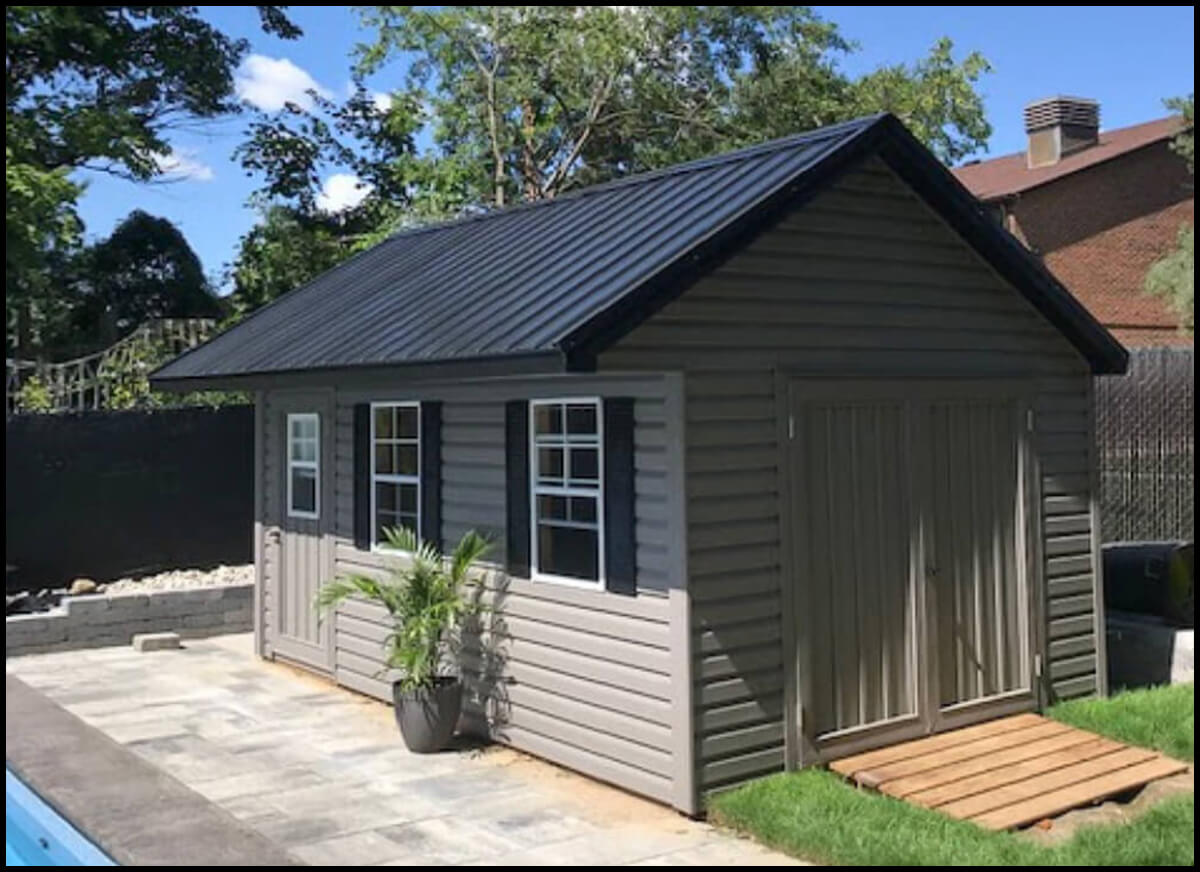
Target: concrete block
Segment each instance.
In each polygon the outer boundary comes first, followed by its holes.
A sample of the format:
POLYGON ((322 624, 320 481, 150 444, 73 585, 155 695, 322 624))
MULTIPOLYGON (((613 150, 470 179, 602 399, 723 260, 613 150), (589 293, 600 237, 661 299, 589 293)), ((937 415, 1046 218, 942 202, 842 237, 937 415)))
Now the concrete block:
POLYGON ((173 632, 156 632, 152 633, 137 633, 132 636, 132 645, 135 651, 142 652, 161 650, 177 649, 181 647, 181 641, 179 635, 173 632))
POLYGON ((109 597, 110 609, 130 611, 135 610, 143 610, 148 607, 151 597, 149 593, 143 592, 114 593, 109 597))
POLYGON ((68 619, 65 613, 58 611, 25 615, 15 615, 6 618, 6 651, 12 650, 15 646, 24 645, 53 643, 67 639, 68 619))
POLYGON ((185 615, 181 620, 181 625, 186 628, 204 628, 218 626, 222 626, 224 622, 222 614, 206 613, 185 615))
POLYGON ((108 611, 110 607, 110 599, 103 594, 90 595, 70 597, 63 600, 63 607, 67 614, 73 617, 85 617, 103 613, 108 611))
POLYGON ((248 610, 236 610, 232 611, 228 611, 223 614, 223 622, 227 625, 231 625, 252 624, 253 620, 252 612, 248 610))

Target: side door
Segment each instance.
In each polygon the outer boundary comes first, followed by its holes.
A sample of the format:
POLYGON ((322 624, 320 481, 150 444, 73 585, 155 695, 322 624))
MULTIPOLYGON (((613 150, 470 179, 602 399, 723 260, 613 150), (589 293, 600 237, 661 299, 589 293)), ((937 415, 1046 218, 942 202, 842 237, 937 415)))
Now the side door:
POLYGON ((274 477, 276 516, 274 524, 267 530, 266 561, 271 578, 267 607, 274 654, 320 672, 331 672, 334 666, 333 620, 320 620, 313 601, 321 585, 330 580, 334 573, 332 522, 334 495, 334 430, 332 394, 325 392, 279 394, 272 408, 271 423, 278 473, 274 477))

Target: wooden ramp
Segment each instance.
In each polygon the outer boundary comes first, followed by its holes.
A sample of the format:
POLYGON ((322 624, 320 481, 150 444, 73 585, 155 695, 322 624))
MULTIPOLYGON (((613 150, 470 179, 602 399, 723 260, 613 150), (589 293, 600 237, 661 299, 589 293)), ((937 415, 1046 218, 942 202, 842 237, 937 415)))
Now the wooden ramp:
POLYGON ((1187 770, 1187 765, 1152 751, 1133 747, 1032 714, 1022 714, 891 746, 837 760, 829 768, 860 785, 995 830, 1020 827, 1187 770))

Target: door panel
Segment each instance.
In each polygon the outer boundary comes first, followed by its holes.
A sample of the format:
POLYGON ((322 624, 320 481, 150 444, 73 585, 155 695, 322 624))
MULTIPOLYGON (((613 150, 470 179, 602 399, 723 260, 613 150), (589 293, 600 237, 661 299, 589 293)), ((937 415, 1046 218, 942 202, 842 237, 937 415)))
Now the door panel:
POLYGON ((271 614, 274 653, 324 673, 333 669, 332 621, 319 619, 313 602, 320 586, 332 578, 333 568, 331 527, 333 458, 332 406, 326 394, 290 395, 279 403, 272 423, 275 444, 278 448, 279 472, 274 485, 277 491, 276 504, 279 508, 271 538, 275 540, 276 572, 272 587, 271 614), (288 463, 299 447, 289 436, 289 422, 299 416, 310 418, 317 415, 316 506, 300 497, 301 486, 288 487, 294 474, 300 480, 309 469, 288 463))
POLYGON ((809 734, 815 739, 917 714, 915 659, 915 587, 911 573, 907 471, 903 458, 906 440, 906 414, 902 404, 819 403, 805 407, 796 492, 803 501, 795 515, 800 540, 810 544, 797 556, 806 561, 807 600, 800 638, 809 677, 805 712, 809 734))
POLYGON ((951 387, 880 382, 856 385, 796 380, 791 384, 791 526, 797 637, 797 670, 803 754, 829 757, 981 719, 996 709, 1032 708, 1030 608, 1025 568, 1021 478, 1023 405, 1015 394, 991 384, 951 387))
POLYGON ((938 667, 938 705, 943 708, 1029 688, 1028 623, 1023 574, 1018 560, 1019 460, 1018 408, 1013 401, 933 402, 922 407, 922 443, 930 454, 927 505, 931 522, 927 527, 925 568, 938 667))

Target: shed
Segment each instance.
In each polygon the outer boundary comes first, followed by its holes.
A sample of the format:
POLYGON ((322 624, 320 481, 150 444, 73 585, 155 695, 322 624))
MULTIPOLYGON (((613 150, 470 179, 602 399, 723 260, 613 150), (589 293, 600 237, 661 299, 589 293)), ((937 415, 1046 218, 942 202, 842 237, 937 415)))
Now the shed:
POLYGON ((1103 617, 1098 582, 1092 374, 1124 371, 1123 349, 893 116, 866 118, 526 205, 398 234, 281 298, 152 375, 159 388, 252 390, 256 399, 257 650, 385 700, 391 689, 380 678, 381 612, 353 600, 321 623, 310 606, 318 586, 343 570, 377 570, 389 556, 378 544, 382 525, 407 524, 431 541, 448 544, 473 527, 498 541, 488 585, 496 606, 485 649, 466 663, 470 700, 464 725, 497 740, 695 814, 705 793, 757 776, 1106 689, 1103 617))

